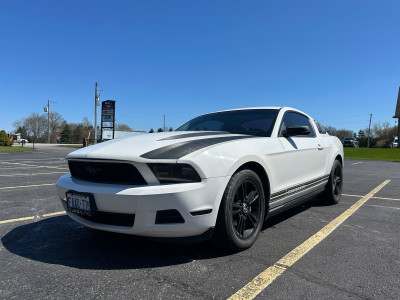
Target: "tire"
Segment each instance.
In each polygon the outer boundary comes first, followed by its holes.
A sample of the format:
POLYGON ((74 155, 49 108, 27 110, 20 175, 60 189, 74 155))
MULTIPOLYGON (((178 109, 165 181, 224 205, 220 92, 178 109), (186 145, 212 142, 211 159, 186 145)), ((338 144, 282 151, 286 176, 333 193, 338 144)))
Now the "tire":
POLYGON ((213 238, 213 242, 219 246, 234 251, 242 251, 252 246, 257 239, 263 224, 265 213, 265 197, 262 183, 259 177, 255 172, 246 169, 234 174, 230 180, 225 190, 220 206, 213 238))
POLYGON ((340 200, 342 192, 343 182, 343 169, 341 163, 337 160, 335 160, 333 164, 328 182, 325 188, 325 190, 319 197, 319 201, 323 204, 330 205, 337 204, 340 200))

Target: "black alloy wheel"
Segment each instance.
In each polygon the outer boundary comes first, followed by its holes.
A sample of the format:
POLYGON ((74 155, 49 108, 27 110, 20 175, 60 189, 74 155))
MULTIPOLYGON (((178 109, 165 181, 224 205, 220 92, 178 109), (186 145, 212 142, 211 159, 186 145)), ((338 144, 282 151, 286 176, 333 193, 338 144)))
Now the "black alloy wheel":
POLYGON ((332 182, 332 188, 333 196, 336 197, 340 197, 342 189, 342 170, 340 165, 336 165, 334 171, 333 169, 332 182))
POLYGON ((261 230, 263 224, 265 213, 265 197, 262 183, 258 175, 253 170, 242 170, 233 175, 226 188, 219 209, 216 227, 214 232, 213 241, 218 245, 225 248, 236 251, 242 251, 252 246, 256 240, 261 230))
POLYGON ((232 225, 236 235, 241 239, 246 239, 250 237, 256 229, 260 221, 261 211, 261 203, 260 192, 255 182, 251 180, 244 180, 241 185, 237 187, 232 203, 231 213, 232 219, 232 225))
POLYGON ((318 197, 320 202, 323 204, 329 204, 327 205, 336 204, 340 201, 343 185, 343 171, 342 164, 337 160, 335 160, 333 164, 327 185, 325 187, 325 191, 318 197))

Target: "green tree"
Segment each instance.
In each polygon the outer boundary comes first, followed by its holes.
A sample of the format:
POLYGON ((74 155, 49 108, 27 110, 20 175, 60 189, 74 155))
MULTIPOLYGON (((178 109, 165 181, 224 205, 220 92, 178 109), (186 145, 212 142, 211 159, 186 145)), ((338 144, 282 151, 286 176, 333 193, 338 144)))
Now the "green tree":
POLYGON ((62 143, 71 143, 72 137, 71 131, 68 125, 67 123, 61 133, 61 137, 60 139, 62 143))
POLYGON ((150 133, 154 133, 154 131, 152 127, 149 132, 150 133))
POLYGON ((1 130, 0 133, 0 146, 10 146, 10 140, 7 134, 4 130, 1 130))
POLYGON ((160 128, 156 131, 159 132, 163 132, 163 130, 164 129, 160 128))
POLYGON ((19 126, 16 132, 17 133, 21 133, 21 138, 24 139, 29 139, 28 133, 27 132, 25 126, 19 126))
POLYGON ((80 124, 73 130, 72 135, 72 143, 82 143, 84 138, 86 137, 87 129, 87 128, 80 124))
POLYGON ((169 132, 172 132, 173 130, 173 128, 171 126, 169 129, 169 132))

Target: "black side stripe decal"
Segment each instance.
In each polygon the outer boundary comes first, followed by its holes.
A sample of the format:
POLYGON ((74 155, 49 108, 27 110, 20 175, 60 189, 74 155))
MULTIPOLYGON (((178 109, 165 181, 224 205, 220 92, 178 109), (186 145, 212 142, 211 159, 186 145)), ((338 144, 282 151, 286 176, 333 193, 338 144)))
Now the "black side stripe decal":
POLYGON ((271 193, 270 202, 272 202, 277 201, 297 193, 301 192, 317 185, 329 179, 329 175, 326 175, 299 185, 294 186, 279 192, 272 194, 271 193))
POLYGON ((229 134, 229 132, 219 131, 209 132, 211 131, 205 132, 207 131, 202 131, 204 132, 189 133, 172 136, 157 140, 159 141, 168 140, 180 139, 193 137, 204 136, 221 135, 225 134, 229 134))
POLYGON ((151 159, 178 159, 191 153, 206 147, 217 144, 234 140, 244 139, 251 138, 258 138, 254 136, 239 135, 241 136, 228 136, 217 138, 202 139, 182 142, 167 146, 156 149, 141 155, 142 158, 151 159))

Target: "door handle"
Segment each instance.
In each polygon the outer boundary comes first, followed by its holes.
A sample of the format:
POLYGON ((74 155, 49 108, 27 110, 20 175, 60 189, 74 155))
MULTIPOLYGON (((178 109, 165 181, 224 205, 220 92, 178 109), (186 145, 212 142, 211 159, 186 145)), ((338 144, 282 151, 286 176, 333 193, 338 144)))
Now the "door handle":
POLYGON ((321 151, 325 148, 321 145, 319 144, 318 144, 318 150, 321 151))

